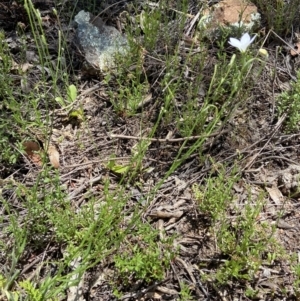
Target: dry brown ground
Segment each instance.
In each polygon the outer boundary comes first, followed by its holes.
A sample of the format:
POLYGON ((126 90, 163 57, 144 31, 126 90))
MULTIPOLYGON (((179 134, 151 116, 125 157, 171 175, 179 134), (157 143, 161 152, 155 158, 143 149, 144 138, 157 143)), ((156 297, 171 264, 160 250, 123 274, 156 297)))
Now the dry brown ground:
MULTIPOLYGON (((286 135, 282 129, 282 121, 275 116, 275 97, 287 88, 299 66, 298 56, 291 56, 288 49, 283 56, 276 57, 276 47, 281 42, 273 41, 267 45, 270 57, 261 79, 253 89, 247 105, 223 131, 208 139, 205 145, 204 154, 213 158, 215 162, 225 163, 230 167, 237 157, 237 148, 244 158, 239 162, 242 178, 236 190, 238 200, 242 203, 247 197, 246 187, 252 186, 253 195, 261 189, 266 189, 270 196, 260 219, 271 223, 277 220, 278 210, 284 212, 278 224, 276 236, 288 252, 298 252, 300 243, 298 232, 300 228, 299 195, 294 193, 292 198, 286 197, 297 190, 299 169, 299 134, 286 135)), ((150 56, 145 58, 144 66, 151 83, 152 99, 144 106, 144 112, 132 117, 114 113, 105 86, 98 75, 91 75, 82 68, 83 59, 75 50, 67 64, 74 69, 74 75, 81 79, 79 83, 80 105, 88 118, 88 129, 81 127, 77 120, 71 121, 67 119, 65 113, 58 110, 53 110, 54 126, 52 138, 54 144, 62 134, 65 138, 59 146, 61 162, 60 172, 61 182, 69 187, 70 200, 77 208, 85 202, 85 194, 87 186, 92 187, 92 192, 101 197, 100 177, 110 177, 117 184, 119 179, 107 170, 101 162, 113 153, 124 163, 128 159, 137 140, 131 138, 140 136, 140 124, 142 119, 143 129, 151 129, 156 119, 160 104, 159 100, 162 92, 159 83, 159 77, 164 67, 163 62, 153 61, 150 56), (80 136, 80 145, 76 142, 80 136), (111 133, 117 136, 111 138, 111 133)), ((200 162, 196 154, 190 157, 164 183, 144 214, 143 218, 149 220, 158 229, 165 229, 165 235, 180 234, 177 242, 180 247, 180 254, 173 263, 164 281, 157 286, 145 288, 141 282, 130 288, 124 288, 123 300, 138 300, 152 300, 156 297, 163 300, 174 300, 177 293, 179 280, 184 279, 190 282, 195 300, 249 300, 244 294, 244 286, 240 283, 230 283, 223 289, 218 289, 212 284, 201 284, 199 265, 205 263, 206 268, 214 269, 222 259, 216 248, 214 240, 210 235, 205 217, 200 214, 190 189, 192 183, 200 183, 212 169, 211 161, 200 162)), ((163 177, 173 161, 181 144, 174 125, 161 125, 157 133, 157 141, 152 141, 143 161, 144 166, 153 168, 151 173, 141 176, 142 187, 138 190, 129 184, 128 189, 136 192, 136 199, 133 198, 128 206, 133 206, 140 197, 151 189, 163 177), (175 140, 163 140, 171 130, 175 140)), ((264 300, 294 300, 290 267, 283 262, 276 262, 268 269, 273 277, 269 277, 263 269, 252 285, 262 291, 264 300), (286 288, 289 293, 284 298, 281 292, 282 288, 286 288)), ((20 61, 20 51, 15 31, 18 21, 23 24, 25 33, 30 36, 29 24, 24 9, 13 1, 1 1, 0 6, 0 25, 10 42, 10 48, 15 61, 20 61)), ((96 284, 102 273, 112 273, 112 267, 109 261, 90 270, 85 277, 84 300, 114 300, 109 283, 96 284)), ((40 9, 50 47, 50 53, 54 58, 57 52, 57 19, 51 14, 52 0, 35 2, 36 7, 40 9)), ((1 177, 6 177, 14 172, 25 185, 32 185, 39 171, 31 162, 25 161, 11 169, 3 169, 1 177)), ((110 9, 107 4, 101 3, 98 10, 107 9, 103 17, 114 25, 117 15, 127 7, 125 2, 110 1, 113 5, 110 9)), ((63 11, 60 21, 63 28, 67 31, 67 13, 63 11)), ((212 72, 215 49, 211 46, 212 64, 206 68, 208 73, 212 72)), ((28 37, 28 48, 36 51, 33 40, 28 37)), ((24 263, 24 276, 34 266, 24 263)), ((38 71, 34 69, 29 73, 33 82, 39 77, 34 74, 38 71)), ((191 1, 191 15, 197 11, 195 2, 191 1)), ((83 0, 78 4, 77 11, 83 8, 85 4, 83 0)), ((56 256, 54 251, 47 256, 56 256)))

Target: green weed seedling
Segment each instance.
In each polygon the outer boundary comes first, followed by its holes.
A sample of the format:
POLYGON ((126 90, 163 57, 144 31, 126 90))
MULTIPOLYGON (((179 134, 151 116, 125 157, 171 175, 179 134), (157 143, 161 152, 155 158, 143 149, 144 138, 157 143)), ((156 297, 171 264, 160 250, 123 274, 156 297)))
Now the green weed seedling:
POLYGON ((220 254, 228 259, 213 272, 208 277, 216 280, 218 284, 222 285, 233 279, 240 281, 251 281, 262 264, 264 256, 269 252, 280 257, 282 253, 281 249, 272 237, 272 230, 269 226, 257 222, 259 216, 262 211, 264 203, 262 193, 253 204, 249 195, 249 203, 241 207, 236 207, 232 186, 239 181, 238 169, 233 169, 232 173, 226 176, 224 169, 220 168, 218 174, 209 178, 203 186, 194 185, 193 190, 201 211, 209 217, 211 221, 211 230, 216 239, 217 246, 220 251, 220 254), (231 211, 235 212, 233 217, 231 211))
POLYGON ((136 114, 138 108, 141 103, 146 97, 149 90, 147 83, 139 83, 136 79, 132 81, 131 80, 124 82, 122 79, 122 84, 120 84, 120 87, 117 93, 113 92, 110 93, 111 97, 111 101, 114 107, 115 111, 126 116, 131 116, 136 114))
POLYGON ((300 297, 300 288, 299 290, 300 284, 300 264, 298 263, 296 264, 295 265, 293 269, 295 275, 294 286, 295 291, 297 295, 297 297, 300 297))
POLYGON ((281 94, 278 98, 277 100, 278 104, 277 108, 278 110, 278 116, 283 116, 281 115, 286 114, 285 124, 285 128, 287 132, 291 133, 292 132, 298 132, 300 128, 300 71, 298 71, 297 76, 297 82, 292 83, 292 88, 290 91, 286 91, 281 94))
POLYGON ((61 97, 59 96, 55 98, 55 99, 60 106, 63 107, 67 105, 71 104, 76 100, 77 96, 77 89, 75 85, 72 84, 67 87, 67 97, 66 101, 61 97))
POLYGON ((139 223, 137 225, 137 229, 128 236, 121 245, 123 251, 119 254, 116 254, 114 258, 115 265, 124 284, 125 285, 129 284, 132 279, 145 281, 147 283, 154 280, 163 280, 165 268, 168 267, 175 254, 172 245, 172 238, 160 244, 157 242, 158 232, 152 229, 151 225, 139 223))
POLYGON ((19 295, 21 294, 17 293, 19 292, 7 290, 7 285, 8 281, 4 275, 0 274, 0 289, 1 297, 6 298, 6 300, 11 301, 18 301, 19 299, 19 295))
POLYGON ((35 301, 41 301, 43 300, 43 296, 41 292, 37 289, 34 286, 29 280, 25 280, 19 283, 20 287, 24 289, 29 299, 35 301))
POLYGON ((229 177, 222 166, 221 166, 217 176, 211 175, 207 180, 205 185, 193 185, 193 191, 198 202, 199 208, 203 213, 208 215, 211 219, 213 224, 217 222, 223 217, 225 216, 229 206, 234 200, 234 197, 232 193, 232 189, 235 183, 239 182, 239 176, 237 170, 233 171, 229 177))
POLYGON ((4 33, 0 30, 0 41, 1 39, 0 48, 0 150, 1 148, 0 156, 0 163, 7 163, 11 164, 16 162, 19 155, 10 144, 10 140, 18 139, 18 132, 15 119, 22 120, 21 116, 21 112, 20 105, 14 96, 15 89, 13 83, 13 78, 10 74, 12 68, 12 64, 13 60, 9 53, 9 49, 7 44, 5 41, 5 37, 4 33))
POLYGON ((230 257, 216 274, 217 281, 222 284, 227 282, 229 279, 250 280, 254 277, 255 273, 259 268, 261 266, 263 254, 267 251, 265 242, 267 237, 265 237, 264 232, 256 222, 256 220, 262 209, 263 202, 259 201, 256 204, 246 205, 244 209, 238 215, 233 227, 232 223, 228 220, 221 222, 220 228, 217 234, 217 239, 218 245, 223 254, 225 254, 230 257))
POLYGON ((183 301, 189 301, 193 300, 193 299, 189 285, 183 282, 181 282, 180 285, 180 299, 178 300, 183 301))

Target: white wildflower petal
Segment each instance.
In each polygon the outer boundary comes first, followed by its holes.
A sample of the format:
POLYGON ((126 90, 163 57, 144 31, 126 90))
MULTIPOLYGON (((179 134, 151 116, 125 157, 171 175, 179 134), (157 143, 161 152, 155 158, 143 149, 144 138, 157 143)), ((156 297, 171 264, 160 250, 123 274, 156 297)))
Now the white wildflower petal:
POLYGON ((247 49, 249 45, 250 44, 245 44, 240 47, 241 52, 245 52, 247 49))
POLYGON ((241 44, 246 45, 246 44, 249 45, 251 39, 249 34, 247 33, 245 33, 241 38, 241 44))
POLYGON ((240 40, 239 40, 235 38, 230 38, 229 43, 229 44, 238 49, 242 52, 245 52, 249 46, 254 40, 256 37, 256 35, 255 35, 251 38, 249 34, 247 33, 245 33, 241 38, 240 40))
POLYGON ((234 38, 230 38, 229 44, 233 46, 234 47, 239 48, 241 45, 241 43, 238 39, 234 38))
POLYGON ((249 45, 250 44, 253 42, 257 35, 255 34, 250 41, 249 45))

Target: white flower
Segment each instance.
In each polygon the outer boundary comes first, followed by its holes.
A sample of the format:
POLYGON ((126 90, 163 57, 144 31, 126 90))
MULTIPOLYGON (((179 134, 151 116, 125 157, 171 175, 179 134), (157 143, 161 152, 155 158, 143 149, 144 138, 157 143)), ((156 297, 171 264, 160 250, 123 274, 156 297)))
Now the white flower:
POLYGON ((229 44, 236 48, 238 48, 242 53, 246 51, 249 46, 254 40, 256 37, 256 35, 255 35, 251 38, 249 34, 247 33, 245 33, 241 38, 240 40, 239 40, 235 38, 230 38, 229 44))

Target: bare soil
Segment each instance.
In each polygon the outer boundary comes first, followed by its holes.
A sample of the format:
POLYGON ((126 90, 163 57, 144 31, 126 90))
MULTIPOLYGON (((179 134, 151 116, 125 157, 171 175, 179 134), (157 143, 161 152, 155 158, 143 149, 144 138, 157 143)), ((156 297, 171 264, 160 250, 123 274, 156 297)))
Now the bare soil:
MULTIPOLYGON (((209 220, 200 212, 191 190, 193 184, 202 182, 215 167, 212 162, 225 164, 230 171, 239 154, 244 158, 239 161, 241 180, 235 191, 238 202, 243 203, 247 197, 249 186, 254 196, 262 189, 269 194, 263 213, 259 218, 270 223, 277 222, 276 238, 288 253, 299 252, 300 239, 298 233, 300 226, 298 178, 300 172, 299 157, 299 133, 286 134, 282 125, 284 121, 276 116, 276 96, 288 88, 298 69, 300 60, 297 55, 291 55, 289 49, 277 56, 276 47, 283 44, 277 40, 271 40, 265 45, 269 53, 269 60, 259 82, 253 88, 247 104, 225 128, 206 140, 203 152, 206 158, 200 161, 197 153, 190 156, 164 183, 142 217, 150 222, 155 228, 165 230, 164 235, 169 236, 175 233, 180 237, 176 239, 180 251, 161 283, 147 286, 142 282, 134 283, 129 286, 123 286, 120 279, 119 289, 124 293, 122 300, 177 300, 180 280, 190 284, 194 300, 250 300, 245 294, 246 283, 232 281, 220 289, 210 282, 202 283, 200 266, 207 270, 215 270, 225 259, 217 248, 209 230, 209 220), (278 223, 278 212, 283 213, 278 223)), ((84 66, 84 58, 75 47, 73 41, 75 30, 70 27, 69 20, 74 5, 66 0, 58 20, 52 13, 53 1, 34 1, 36 7, 40 10, 52 60, 57 56, 57 29, 60 25, 68 39, 67 71, 78 80, 79 101, 74 108, 83 108, 89 127, 81 127, 81 120, 68 118, 67 113, 55 107, 51 108, 53 122, 52 143, 57 145, 61 160, 60 181, 67 187, 70 201, 76 209, 86 202, 87 187, 96 196, 101 197, 102 190, 101 177, 111 177, 111 183, 118 183, 119 177, 108 170, 103 163, 111 154, 115 154, 120 164, 126 164, 140 134, 141 123, 146 132, 151 130, 160 110, 162 90, 159 80, 164 70, 164 62, 152 59, 151 53, 145 55, 144 68, 150 82, 151 99, 135 117, 115 113, 101 75, 84 66), (61 135, 66 139, 59 143, 61 135)), ((183 142, 174 123, 160 125, 143 160, 143 167, 151 169, 151 173, 140 173, 138 182, 144 184, 138 187, 128 182, 127 189, 135 194, 128 206, 132 206, 165 176, 183 142)), ((275 261, 272 266, 263 266, 249 286, 260 291, 261 300, 297 300, 292 284, 294 280, 289 265, 282 261, 275 261), (284 287, 287 294, 282 293, 284 287)), ((27 38, 28 55, 37 56, 37 50, 30 32, 30 24, 23 7, 15 1, 1 1, 0 6, 0 29, 4 30, 14 60, 20 63, 22 46, 16 31, 21 25, 27 38)), ((113 263, 108 259, 84 274, 83 300, 116 300, 112 293, 112 285, 107 281, 101 281, 103 274, 109 275, 114 273, 113 263)), ((14 174, 14 178, 29 186, 34 183, 39 173, 39 167, 24 158, 14 166, 3 166, 0 170, 1 179, 14 174)), ((112 1, 99 1, 99 12, 105 10, 101 17, 108 23, 117 27, 118 16, 125 10, 129 10, 130 1, 112 1)), ((31 273, 39 259, 39 254, 31 254, 28 249, 28 256, 20 267, 25 278, 31 273)), ((213 42, 209 51, 211 57, 206 68, 207 76, 213 72, 216 46, 213 42)), ((51 246, 45 254, 49 259, 61 256, 59 246, 51 246)), ((38 68, 32 68, 28 74, 33 86, 40 77, 38 68)), ((198 12, 197 1, 190 1, 190 15, 198 12)), ((75 13, 86 7, 85 1, 79 1, 75 13)), ((164 51, 163 45, 157 45, 157 56, 164 51)), ((5 197, 12 198, 11 191, 5 191, 5 197)), ((30 132, 36 139, 44 139, 37 134, 30 132)), ((185 94, 183 90, 180 101, 184 101, 185 94)), ((20 79, 16 78, 15 85, 20 85, 20 79)), ((42 115, 46 108, 41 105, 42 115)))

